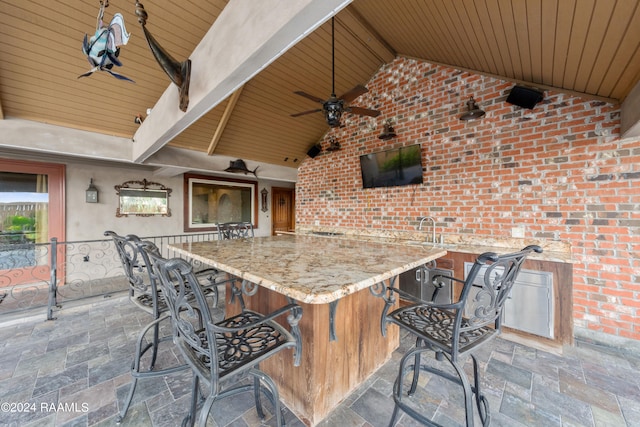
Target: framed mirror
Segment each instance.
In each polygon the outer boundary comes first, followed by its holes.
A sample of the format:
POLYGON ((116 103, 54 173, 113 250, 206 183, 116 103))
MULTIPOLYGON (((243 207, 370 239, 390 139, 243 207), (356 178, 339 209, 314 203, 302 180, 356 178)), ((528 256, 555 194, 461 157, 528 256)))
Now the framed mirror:
POLYGON ((172 190, 159 183, 148 181, 144 179, 141 181, 128 181, 120 185, 115 186, 116 192, 119 198, 119 206, 116 212, 116 217, 120 217, 132 215, 141 216, 171 216, 168 200, 172 190))

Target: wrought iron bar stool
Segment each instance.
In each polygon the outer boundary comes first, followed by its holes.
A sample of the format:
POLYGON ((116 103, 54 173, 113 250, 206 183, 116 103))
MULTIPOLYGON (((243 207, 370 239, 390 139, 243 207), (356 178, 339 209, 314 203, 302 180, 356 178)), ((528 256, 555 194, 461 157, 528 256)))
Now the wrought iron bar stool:
POLYGON ((225 240, 243 238, 254 238, 254 230, 253 225, 249 222, 228 222, 226 223, 217 223, 218 236, 219 240, 225 240))
MULTIPOLYGON (((254 237, 254 229, 251 222, 229 222, 225 223, 217 223, 216 225, 218 232, 218 239, 221 240, 246 239, 254 237)), ((234 303, 235 299, 238 298, 242 308, 245 309, 245 304, 241 288, 235 285, 232 279, 230 303, 234 303)))
POLYGON ((265 416, 260 395, 265 394, 272 403, 277 426, 283 425, 281 409, 277 387, 271 378, 259 369, 260 362, 287 348, 294 348, 294 365, 299 366, 301 354, 301 339, 298 323, 302 315, 302 308, 290 300, 286 306, 266 315, 247 310, 216 323, 213 321, 203 293, 192 270, 192 266, 180 258, 166 260, 149 251, 153 261, 155 273, 160 277, 162 292, 170 309, 175 343, 194 374, 190 412, 182 424, 194 426, 199 408, 198 425, 205 426, 214 401, 253 389, 257 413, 262 420, 265 416), (290 332, 273 319, 286 314, 290 332), (199 399, 201 381, 206 384, 208 391, 204 400, 199 399), (244 379, 253 379, 248 384, 244 379))
MULTIPOLYGON (((394 384, 393 396, 395 405, 389 427, 394 425, 400 409, 425 425, 439 425, 418 411, 404 394, 405 378, 409 372, 413 374, 407 395, 411 397, 416 391, 420 371, 424 370, 458 384, 463 387, 465 403, 466 426, 474 426, 474 398, 483 427, 490 424, 489 403, 481 391, 478 363, 473 351, 497 336, 501 331, 501 319, 504 305, 526 258, 531 252, 542 253, 542 248, 532 244, 518 252, 501 255, 490 252, 481 255, 476 259, 465 281, 445 276, 440 277, 462 284, 462 289, 458 300, 449 304, 439 304, 422 300, 393 287, 387 289, 386 302, 382 316, 382 330, 385 335, 387 323, 395 324, 416 336, 416 344, 401 357, 399 373, 394 384), (442 362, 446 359, 454 368, 455 374, 439 367, 421 363, 421 354, 434 351, 436 360, 442 362), (469 381, 463 367, 463 356, 471 356, 473 367, 473 385, 469 381), (389 309, 395 302, 395 293, 412 302, 389 313, 389 309)), ((434 276, 434 282, 439 280, 440 276, 434 276)))
MULTIPOLYGON (((151 315, 153 320, 140 330, 136 343, 135 353, 131 368, 131 373, 133 380, 129 393, 117 418, 118 423, 124 419, 132 400, 139 378, 162 376, 188 369, 188 365, 184 364, 160 369, 155 368, 160 344, 165 341, 171 341, 172 335, 160 337, 160 325, 170 314, 167 306, 162 296, 156 279, 153 275, 149 259, 146 253, 139 250, 141 240, 135 235, 122 236, 112 231, 107 231, 103 234, 112 238, 122 263, 129 285, 129 298, 137 306, 151 315), (150 358, 143 363, 143 359, 150 350, 150 358), (146 336, 152 330, 152 337, 146 336)), ((201 285, 205 294, 211 298, 214 306, 218 304, 218 292, 217 287, 227 282, 217 281, 218 275, 217 269, 203 269, 197 273, 201 285)), ((148 242, 149 250, 153 250, 159 254, 158 248, 152 243, 148 242)))

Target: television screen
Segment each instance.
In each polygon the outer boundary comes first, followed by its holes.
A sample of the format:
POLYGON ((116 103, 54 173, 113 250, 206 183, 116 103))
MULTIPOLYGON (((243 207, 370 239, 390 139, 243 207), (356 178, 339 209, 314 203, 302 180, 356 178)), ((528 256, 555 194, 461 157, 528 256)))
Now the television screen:
POLYGON ((362 155, 360 159, 363 188, 398 186, 414 184, 421 184, 423 181, 421 155, 421 146, 418 144, 380 152, 362 155))

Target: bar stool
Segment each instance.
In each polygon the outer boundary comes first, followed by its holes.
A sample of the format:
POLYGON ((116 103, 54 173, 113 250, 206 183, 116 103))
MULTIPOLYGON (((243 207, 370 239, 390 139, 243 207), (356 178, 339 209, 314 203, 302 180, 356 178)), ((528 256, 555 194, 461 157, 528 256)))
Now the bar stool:
MULTIPOLYGON (((224 223, 217 223, 216 225, 218 232, 218 239, 221 240, 246 239, 254 237, 254 229, 251 222, 228 222, 224 223)), ((243 310, 245 306, 244 298, 240 287, 233 285, 231 287, 231 294, 230 303, 233 303, 237 297, 243 310)), ((232 278, 231 281, 234 283, 232 278)))
MULTIPOLYGON (((134 395, 138 380, 144 378, 168 375, 188 368, 188 364, 183 364, 161 369, 155 367, 161 342, 172 341, 171 335, 160 337, 160 327, 162 322, 169 317, 170 313, 158 286, 157 279, 151 274, 152 270, 148 256, 139 249, 142 239, 132 234, 123 237, 112 231, 105 231, 104 235, 112 238, 122 263, 129 285, 129 300, 144 311, 150 314, 153 320, 140 330, 136 343, 136 348, 131 370, 133 381, 126 399, 116 421, 120 423, 125 417, 134 395), (150 351, 150 359, 144 367, 143 358, 150 351), (151 330, 153 336, 146 337, 151 330)), ((218 281, 219 274, 216 269, 209 268, 198 271, 197 276, 205 294, 210 298, 214 306, 218 304, 218 286, 224 285, 226 281, 218 281)), ((152 243, 148 242, 148 250, 160 253, 158 248, 152 243)))
POLYGON ((175 343, 194 374, 190 412, 181 425, 194 426, 199 408, 198 425, 205 426, 214 402, 226 397, 253 390, 256 408, 259 418, 264 419, 261 397, 263 393, 272 403, 277 426, 283 426, 278 390, 272 379, 258 368, 260 362, 287 348, 294 348, 294 365, 299 366, 301 354, 301 340, 298 323, 302 315, 302 308, 289 299, 289 304, 267 315, 247 310, 214 324, 203 293, 197 282, 191 265, 182 259, 178 258, 167 260, 160 257, 156 253, 148 252, 153 262, 155 274, 159 276, 163 294, 170 311, 175 343), (273 319, 286 314, 291 331, 290 332, 273 319), (207 393, 203 402, 200 398, 200 382, 206 384, 207 393), (252 384, 248 384, 243 380, 252 377, 252 384))
POLYGON ((218 236, 219 240, 226 240, 242 238, 254 238, 254 230, 253 226, 251 222, 228 222, 226 223, 217 223, 218 236))
POLYGON ((434 276, 434 282, 442 278, 463 284, 458 301, 447 304, 438 304, 422 300, 394 287, 387 288, 382 318, 383 336, 386 332, 386 324, 392 323, 416 336, 416 344, 401 358, 399 372, 394 384, 393 395, 395 406, 389 426, 394 426, 400 409, 413 418, 426 425, 438 425, 418 411, 404 395, 404 378, 408 373, 412 373, 411 383, 406 394, 411 397, 416 391, 420 371, 424 370, 458 384, 463 387, 465 404, 466 426, 473 426, 474 420, 473 406, 474 398, 483 427, 490 424, 490 404, 481 391, 477 360, 472 352, 501 333, 501 321, 504 305, 526 258, 531 252, 542 253, 542 249, 535 245, 531 245, 518 252, 500 255, 488 251, 477 258, 465 281, 447 276, 434 276), (454 367, 455 375, 436 366, 421 364, 421 354, 433 351, 436 361, 446 361, 454 367), (463 358, 469 354, 473 364, 473 386, 469 381, 463 367, 463 358), (395 302, 395 293, 412 302, 387 314, 390 308, 395 302))

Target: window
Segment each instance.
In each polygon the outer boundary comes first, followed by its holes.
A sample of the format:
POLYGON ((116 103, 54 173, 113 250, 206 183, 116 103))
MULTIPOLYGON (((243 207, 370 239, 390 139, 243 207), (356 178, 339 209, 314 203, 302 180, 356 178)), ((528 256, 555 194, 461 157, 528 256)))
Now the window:
POLYGON ((184 215, 185 221, 184 232, 215 230, 217 223, 234 222, 250 222, 257 228, 257 209, 258 205, 257 194, 257 181, 234 180, 189 174, 185 174, 184 178, 185 210, 184 215))

